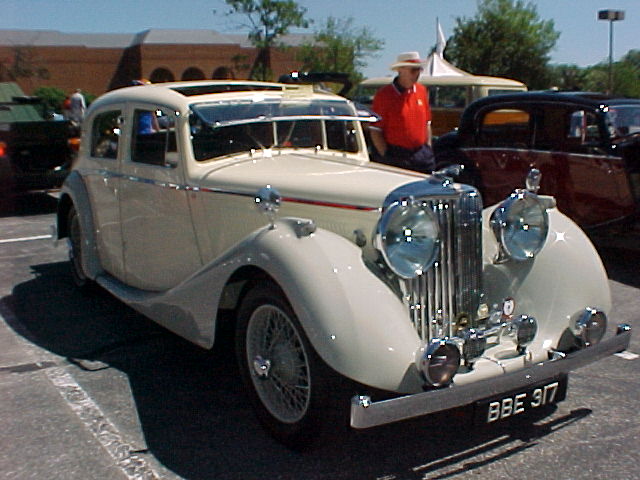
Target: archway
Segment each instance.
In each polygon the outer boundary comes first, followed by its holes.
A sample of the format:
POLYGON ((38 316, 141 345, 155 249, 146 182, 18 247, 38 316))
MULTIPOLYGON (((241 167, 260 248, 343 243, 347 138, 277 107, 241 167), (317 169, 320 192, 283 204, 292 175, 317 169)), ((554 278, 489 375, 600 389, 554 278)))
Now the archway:
POLYGON ((162 67, 155 69, 151 74, 149 79, 151 83, 155 83, 172 82, 176 80, 173 74, 169 69, 162 67))
POLYGON ((201 80, 205 79, 205 75, 204 75, 203 71, 196 67, 189 67, 183 72, 182 76, 182 80, 201 80))
POLYGON ((233 71, 230 67, 224 66, 220 66, 215 69, 212 74, 212 79, 236 79, 235 75, 233 71))

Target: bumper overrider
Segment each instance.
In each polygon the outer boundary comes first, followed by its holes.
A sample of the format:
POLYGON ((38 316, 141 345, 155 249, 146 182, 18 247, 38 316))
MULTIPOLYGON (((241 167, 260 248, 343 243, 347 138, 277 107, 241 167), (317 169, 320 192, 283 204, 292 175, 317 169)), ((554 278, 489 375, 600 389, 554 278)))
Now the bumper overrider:
POLYGON ((351 427, 358 429, 363 429, 421 416, 471 404, 475 402, 509 392, 530 387, 567 374, 571 371, 610 355, 627 349, 631 336, 631 327, 625 324, 620 324, 615 336, 596 344, 568 354, 553 351, 549 353, 550 360, 533 364, 529 367, 492 378, 465 385, 451 385, 447 387, 377 402, 373 402, 369 396, 353 396, 351 404, 351 427))

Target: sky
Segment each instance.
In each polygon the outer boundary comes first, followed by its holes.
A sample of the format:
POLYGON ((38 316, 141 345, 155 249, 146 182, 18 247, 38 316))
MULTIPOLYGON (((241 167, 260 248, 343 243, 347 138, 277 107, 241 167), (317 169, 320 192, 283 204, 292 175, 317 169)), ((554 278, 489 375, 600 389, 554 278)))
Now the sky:
MULTIPOLYGON (((0 29, 19 29, 56 30, 69 33, 135 33, 151 28, 174 29, 212 29, 222 33, 239 33, 238 21, 223 15, 226 6, 222 0, 106 0, 0 0, 0 29)), ((314 25, 305 32, 312 33, 330 16, 337 18, 353 18, 355 27, 368 27, 375 37, 385 41, 385 46, 377 58, 368 58, 364 73, 367 77, 391 74, 389 68, 399 52, 418 51, 426 57, 436 42, 436 20, 440 21, 445 37, 451 37, 457 18, 473 18, 477 11, 477 0, 297 0, 299 4, 307 9, 307 17, 314 20, 314 25)), ((625 10, 625 21, 614 22, 613 56, 616 61, 631 49, 640 49, 640 0, 533 0, 540 18, 554 21, 555 29, 561 34, 551 55, 551 62, 573 64, 583 67, 609 60, 609 22, 597 19, 597 11, 604 9, 625 10)))

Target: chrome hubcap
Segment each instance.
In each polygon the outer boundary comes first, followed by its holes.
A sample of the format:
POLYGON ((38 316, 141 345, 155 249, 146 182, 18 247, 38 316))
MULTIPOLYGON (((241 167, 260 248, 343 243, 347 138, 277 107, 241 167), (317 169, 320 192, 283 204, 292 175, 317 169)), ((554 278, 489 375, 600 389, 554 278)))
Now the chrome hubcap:
POLYGON ((267 359, 263 359, 259 354, 253 361, 253 366, 255 374, 260 378, 267 378, 269 375, 269 371, 271 366, 271 362, 267 359))
POLYGON ((308 357, 301 338, 296 328, 287 314, 274 305, 262 305, 254 311, 248 323, 246 341, 246 356, 251 372, 252 383, 261 401, 270 414, 283 423, 295 423, 304 417, 309 406, 311 389, 308 357))

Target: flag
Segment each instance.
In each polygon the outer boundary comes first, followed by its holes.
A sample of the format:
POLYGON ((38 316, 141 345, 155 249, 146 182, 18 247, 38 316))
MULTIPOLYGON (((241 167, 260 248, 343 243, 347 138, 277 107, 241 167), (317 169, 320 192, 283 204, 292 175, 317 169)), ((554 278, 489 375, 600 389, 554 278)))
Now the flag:
POLYGON ((445 37, 438 19, 437 20, 437 32, 436 51, 437 55, 443 58, 443 53, 446 46, 446 39, 445 37))

